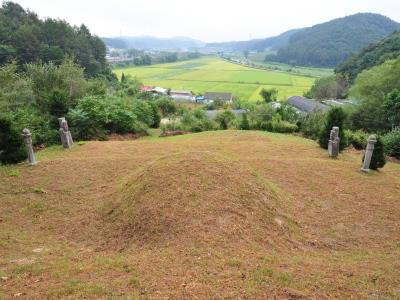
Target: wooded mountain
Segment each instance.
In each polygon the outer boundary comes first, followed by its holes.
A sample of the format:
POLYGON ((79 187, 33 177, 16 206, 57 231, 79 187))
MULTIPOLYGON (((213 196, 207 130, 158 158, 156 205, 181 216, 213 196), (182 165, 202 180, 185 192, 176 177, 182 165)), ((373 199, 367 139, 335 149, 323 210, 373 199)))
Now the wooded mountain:
POLYGON ((33 12, 24 10, 20 5, 12 2, 4 2, 0 10, 0 65, 15 60, 21 69, 27 63, 39 61, 46 62, 52 61, 56 64, 61 63, 66 56, 72 56, 85 70, 85 74, 90 77, 106 72, 108 68, 105 58, 106 49, 104 44, 100 38, 92 35, 86 26, 73 27, 63 20, 48 19, 42 20, 33 12))
POLYGON ((357 54, 353 55, 348 59, 336 68, 335 72, 345 75, 353 82, 359 73, 366 69, 369 69, 374 66, 379 65, 386 61, 386 60, 393 59, 400 57, 400 30, 387 37, 376 43, 371 44, 363 49, 357 54))
POLYGON ((148 49, 155 50, 187 50, 195 48, 203 47, 204 43, 198 40, 193 39, 184 37, 161 38, 146 36, 140 36, 138 37, 131 37, 109 38, 103 38, 104 43, 109 47, 113 48, 126 49, 139 49, 144 50, 148 49))
POLYGON ((371 43, 373 43, 392 33, 400 28, 400 24, 395 22, 388 18, 379 14, 363 13, 333 20, 329 22, 313 26, 297 32, 290 37, 288 45, 279 49, 276 55, 270 55, 265 59, 270 60, 298 65, 327 67, 334 67, 348 58, 351 54, 356 52, 371 43))
POLYGON ((272 38, 236 42, 218 43, 207 44, 208 47, 216 47, 222 50, 245 51, 261 51, 265 49, 277 50, 277 53, 266 57, 266 60, 287 63, 297 65, 327 67, 334 67, 345 60, 353 53, 372 43, 376 42, 397 30, 400 30, 400 24, 382 15, 369 13, 361 13, 334 20, 307 28, 291 30, 272 38))

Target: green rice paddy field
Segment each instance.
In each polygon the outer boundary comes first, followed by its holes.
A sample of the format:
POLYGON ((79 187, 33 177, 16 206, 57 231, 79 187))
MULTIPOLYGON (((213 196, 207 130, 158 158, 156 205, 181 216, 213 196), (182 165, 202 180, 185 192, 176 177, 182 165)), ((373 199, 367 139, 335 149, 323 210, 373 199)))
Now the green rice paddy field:
POLYGON ((201 94, 207 92, 231 92, 237 99, 253 100, 257 100, 261 99, 259 93, 262 88, 275 88, 279 90, 278 98, 282 100, 294 95, 301 95, 310 88, 316 78, 308 76, 294 75, 290 73, 286 72, 271 70, 272 71, 259 70, 231 63, 215 57, 203 57, 203 58, 175 63, 161 64, 142 67, 130 67, 115 69, 114 71, 119 77, 122 74, 136 76, 143 84, 181 90, 190 90, 197 94, 201 94))

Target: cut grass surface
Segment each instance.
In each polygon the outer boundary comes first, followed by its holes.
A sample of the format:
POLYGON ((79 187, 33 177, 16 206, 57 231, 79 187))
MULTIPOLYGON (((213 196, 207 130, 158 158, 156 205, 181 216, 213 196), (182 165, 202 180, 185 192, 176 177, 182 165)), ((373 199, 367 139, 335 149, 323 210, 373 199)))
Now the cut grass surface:
POLYGON ((223 92, 231 92, 237 99, 258 100, 262 100, 259 91, 263 88, 275 88, 279 91, 278 95, 279 99, 284 100, 293 95, 301 95, 310 88, 316 78, 308 76, 295 75, 291 73, 271 70, 267 71, 255 69, 231 63, 221 59, 213 57, 204 57, 196 60, 175 63, 154 65, 143 67, 132 67, 116 69, 114 71, 119 77, 122 74, 135 76, 141 80, 144 84, 149 85, 161 86, 165 88, 190 90, 198 94, 203 94, 208 91, 223 92))
POLYGON ((23 164, 12 167, 20 176, 9 176, 7 172, 0 172, 0 276, 9 278, 0 282, 0 297, 7 299, 18 293, 29 299, 81 298, 164 299, 264 299, 268 298, 361 299, 398 299, 400 295, 400 230, 399 226, 400 212, 400 166, 390 162, 380 171, 366 176, 359 171, 361 153, 351 151, 341 154, 338 160, 332 160, 315 142, 294 136, 250 131, 218 131, 165 138, 149 138, 131 141, 90 142, 67 151, 57 148, 40 151, 40 163, 33 168, 23 164))

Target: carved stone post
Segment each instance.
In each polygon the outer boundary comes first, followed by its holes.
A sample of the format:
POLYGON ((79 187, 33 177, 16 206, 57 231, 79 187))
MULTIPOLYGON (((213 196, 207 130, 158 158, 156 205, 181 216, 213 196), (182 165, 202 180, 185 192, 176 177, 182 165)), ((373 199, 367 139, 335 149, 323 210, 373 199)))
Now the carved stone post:
POLYGON ((62 144, 64 149, 69 149, 73 146, 73 142, 71 133, 69 130, 69 128, 66 120, 64 119, 66 118, 58 118, 59 123, 60 127, 59 131, 62 144))
POLYGON ((370 171, 369 166, 370 168, 371 159, 373 154, 374 148, 374 146, 377 141, 377 139, 375 135, 371 135, 368 139, 368 141, 364 156, 363 166, 361 169, 361 171, 365 172, 369 172, 370 171))
POLYGON ((29 129, 24 129, 23 132, 23 136, 27 151, 28 155, 28 164, 32 166, 37 164, 37 163, 34 152, 32 142, 32 135, 29 129))
POLYGON ((339 127, 333 127, 330 133, 330 137, 328 147, 328 153, 330 157, 335 158, 338 156, 340 148, 340 142, 339 131, 339 127))

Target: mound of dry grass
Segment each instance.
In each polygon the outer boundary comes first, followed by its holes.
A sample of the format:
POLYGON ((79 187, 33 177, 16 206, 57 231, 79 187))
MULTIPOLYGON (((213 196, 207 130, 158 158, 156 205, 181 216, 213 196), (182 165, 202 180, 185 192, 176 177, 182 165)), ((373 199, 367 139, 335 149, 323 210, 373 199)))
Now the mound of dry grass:
POLYGON ((179 243, 181 245, 205 244, 224 247, 256 242, 267 247, 276 245, 291 232, 283 220, 288 219, 280 213, 278 197, 265 180, 252 171, 239 164, 210 152, 187 152, 182 154, 167 156, 149 164, 137 171, 127 179, 117 196, 117 200, 112 200, 105 210, 108 227, 107 233, 120 247, 133 242, 140 245, 169 244, 179 243))

